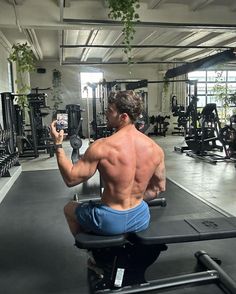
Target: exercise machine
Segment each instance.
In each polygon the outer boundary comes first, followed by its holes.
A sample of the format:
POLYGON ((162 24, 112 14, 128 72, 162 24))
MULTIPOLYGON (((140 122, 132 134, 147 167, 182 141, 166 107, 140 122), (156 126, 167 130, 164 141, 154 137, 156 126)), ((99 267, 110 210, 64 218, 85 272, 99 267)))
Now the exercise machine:
POLYGON ((136 233, 123 234, 115 236, 98 236, 93 234, 83 233, 78 234, 75 238, 75 245, 79 248, 86 249, 91 252, 96 264, 94 268, 88 268, 88 281, 91 293, 139 293, 190 284, 209 283, 215 282, 229 293, 236 293, 236 283, 205 251, 197 251, 195 254, 196 259, 205 269, 204 271, 176 276, 152 281, 145 280, 145 273, 148 267, 154 263, 161 253, 168 249, 166 244, 177 243, 181 243, 208 240, 236 237, 236 217, 218 217, 216 218, 172 220, 159 222, 158 218, 151 221, 149 228, 144 231, 136 233))
POLYGON ((152 126, 153 124, 153 132, 149 132, 148 135, 164 136, 165 137, 168 130, 169 122, 165 120, 168 119, 170 119, 170 116, 163 116, 161 115, 155 116, 154 115, 149 118, 149 122, 152 126))
MULTIPOLYGON (((178 112, 177 110, 181 108, 177 106, 176 98, 173 98, 173 108, 176 114, 178 113, 178 126, 183 126, 185 135, 185 146, 175 146, 174 149, 176 151, 185 152, 188 156, 202 160, 209 163, 215 164, 220 161, 231 161, 230 156, 229 148, 227 148, 228 139, 229 133, 229 128, 225 128, 222 132, 221 129, 221 125, 218 114, 217 107, 215 103, 210 103, 205 106, 200 113, 197 108, 197 91, 196 82, 191 85, 194 86, 190 99, 189 104, 185 112, 182 111, 178 112), (219 154, 216 152, 221 152, 224 151, 224 155, 219 154)), ((231 129, 232 132, 232 126, 231 129)))
POLYGON ((11 131, 8 129, 3 129, 0 123, 0 177, 7 177, 11 176, 10 172, 10 168, 14 166, 18 166, 20 165, 18 159, 19 161, 18 151, 17 153, 15 149, 12 153, 11 151, 9 147, 11 147, 9 145, 11 137, 11 131))
POLYGON ((0 177, 7 177, 11 176, 10 171, 11 167, 15 166, 19 166, 19 155, 17 151, 16 140, 15 116, 15 111, 13 101, 13 97, 9 96, 8 93, 1 93, 1 101, 0 101, 2 108, 2 126, 0 122, 0 177))
POLYGON ((82 129, 82 125, 83 119, 81 113, 85 110, 82 110, 79 104, 68 104, 65 109, 63 109, 57 110, 56 115, 60 114, 64 114, 67 115, 68 119, 68 123, 66 128, 64 128, 64 132, 68 135, 72 149, 71 159, 73 163, 75 163, 79 160, 80 156, 80 149, 82 146, 82 141, 85 137, 83 135, 82 129))
POLYGON ((196 158, 198 158, 207 162, 215 164, 219 161, 223 161, 230 160, 230 157, 224 141, 222 138, 221 124, 218 116, 217 107, 215 103, 208 103, 203 109, 199 117, 199 126, 195 126, 190 133, 186 135, 185 140, 189 148, 189 151, 187 151, 187 155, 196 158), (217 151, 221 152, 224 151, 224 155, 223 156, 217 153, 217 151))
POLYGON ((171 98, 171 110, 174 117, 178 117, 177 122, 174 122, 175 125, 178 125, 174 127, 174 131, 172 131, 172 135, 179 135, 184 136, 187 123, 187 122, 185 114, 185 109, 184 105, 182 105, 178 104, 177 96, 175 95, 174 94, 171 98))
POLYGON ((7 104, 11 103, 10 111, 11 115, 11 132, 13 135, 10 141, 11 149, 14 144, 17 146, 19 157, 35 157, 35 158, 39 156, 39 151, 46 151, 53 157, 53 145, 50 139, 49 131, 49 127, 43 124, 43 118, 49 114, 48 110, 47 101, 46 99, 47 95, 43 93, 38 93, 38 89, 35 93, 31 93, 27 95, 28 103, 28 113, 29 119, 27 119, 24 111, 17 105, 16 100, 22 94, 14 94, 7 92, 1 94, 3 101, 8 101, 7 104))
POLYGON ((225 125, 222 129, 221 127, 220 134, 221 140, 222 140, 224 145, 226 146, 226 150, 227 154, 230 158, 236 158, 236 115, 232 115, 230 118, 230 122, 229 125, 225 125))
MULTIPOLYGON (((195 130, 196 130, 198 126, 199 115, 197 111, 197 81, 195 80, 187 80, 186 83, 187 92, 186 105, 179 105, 177 102, 177 98, 176 96, 172 96, 171 103, 172 111, 174 116, 178 117, 177 122, 178 127, 177 128, 178 132, 177 132, 179 135, 179 132, 184 135, 185 139, 188 134, 192 134, 194 129, 195 130)), ((186 140, 183 141, 185 142, 180 145, 176 146, 174 146, 174 150, 181 153, 185 152, 189 150, 189 148, 186 143, 186 140)))

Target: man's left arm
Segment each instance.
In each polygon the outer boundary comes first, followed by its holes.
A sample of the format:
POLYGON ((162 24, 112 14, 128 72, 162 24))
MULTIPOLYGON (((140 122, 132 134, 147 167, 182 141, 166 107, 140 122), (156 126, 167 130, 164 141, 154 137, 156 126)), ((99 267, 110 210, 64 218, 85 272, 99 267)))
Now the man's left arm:
POLYGON ((79 184, 85 181, 91 177, 96 171, 99 160, 97 156, 97 152, 98 148, 93 148, 100 143, 98 141, 94 142, 87 150, 84 155, 77 163, 73 165, 73 163, 68 159, 62 146, 64 131, 60 129, 60 132, 57 132, 56 127, 56 121, 51 123, 50 133, 53 139, 54 139, 54 143, 56 148, 55 153, 56 153, 57 161, 59 169, 64 181, 68 187, 71 187, 79 184))
POLYGON ((144 194, 144 200, 149 201, 154 199, 158 197, 160 193, 165 191, 166 187, 166 177, 165 168, 164 155, 162 152, 161 160, 148 184, 147 188, 144 194))
POLYGON ((96 155, 94 146, 90 146, 87 150, 82 158, 74 164, 68 159, 63 148, 60 148, 56 149, 57 162, 58 164, 59 169, 64 181, 68 187, 71 187, 79 184, 86 181, 87 180, 95 174, 99 160, 98 160, 96 155))

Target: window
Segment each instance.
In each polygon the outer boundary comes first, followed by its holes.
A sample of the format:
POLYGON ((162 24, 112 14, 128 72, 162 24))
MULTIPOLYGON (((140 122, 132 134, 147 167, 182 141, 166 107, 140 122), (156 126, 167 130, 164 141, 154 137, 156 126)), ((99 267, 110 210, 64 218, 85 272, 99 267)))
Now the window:
POLYGON ((8 86, 9 92, 14 92, 13 83, 13 76, 12 63, 8 61, 8 86))
POLYGON ((202 81, 206 81, 206 71, 194 71, 196 72, 191 72, 188 74, 188 78, 191 80, 198 80, 199 82, 202 81))
POLYGON ((80 73, 81 91, 81 97, 84 98, 93 98, 93 87, 94 85, 96 96, 96 98, 99 98, 99 88, 96 84, 102 81, 103 79, 103 73, 101 72, 82 72, 80 73))
POLYGON ((188 75, 188 79, 193 80, 198 80, 197 87, 198 107, 203 107, 208 103, 216 103, 218 107, 222 107, 222 101, 217 101, 216 96, 215 98, 214 88, 217 84, 221 86, 220 87, 224 88, 227 93, 232 93, 236 92, 236 71, 219 70, 213 71, 215 70, 211 70, 207 71, 200 71, 190 72, 188 75))

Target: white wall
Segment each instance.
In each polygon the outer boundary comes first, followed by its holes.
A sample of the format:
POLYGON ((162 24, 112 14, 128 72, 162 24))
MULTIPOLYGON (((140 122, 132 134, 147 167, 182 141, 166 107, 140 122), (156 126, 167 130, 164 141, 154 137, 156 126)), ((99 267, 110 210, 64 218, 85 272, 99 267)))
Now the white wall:
MULTIPOLYGON (((101 71, 104 73, 104 77, 106 81, 133 79, 162 80, 164 73, 158 74, 159 70, 157 65, 152 66, 150 65, 110 65, 93 67, 69 66, 60 66, 60 64, 55 62, 41 62, 36 66, 47 69, 45 74, 35 73, 31 73, 31 87, 33 88, 37 87, 42 88, 52 87, 52 73, 54 69, 58 69, 62 75, 62 93, 63 103, 59 109, 64 109, 66 104, 80 104, 82 108, 86 109, 86 100, 81 99, 80 86, 80 78, 79 73, 83 71, 101 71)), ((148 101, 149 115, 157 115, 162 113, 162 92, 163 84, 151 83, 148 86, 148 101)), ((48 95, 48 104, 51 108, 53 104, 51 91, 45 91, 48 95)), ((86 129, 87 121, 86 111, 83 114, 84 121, 83 126, 85 135, 87 135, 86 129)), ((45 117, 45 123, 50 124, 51 116, 45 117)), ((90 114, 92 114, 92 106, 90 103, 90 114)))
MULTIPOLYGON (((103 71, 105 80, 107 81, 131 79, 146 79, 150 81, 157 80, 162 80, 167 67, 155 65, 112 65, 92 67, 70 66, 62 66, 57 62, 39 62, 36 67, 41 67, 47 69, 45 74, 36 73, 31 73, 30 77, 31 83, 31 88, 39 87, 40 88, 45 88, 52 87, 52 77, 54 69, 58 69, 62 74, 62 94, 63 102, 61 105, 60 109, 65 109, 65 105, 70 104, 80 104, 82 109, 86 109, 86 100, 81 99, 80 86, 80 78, 79 73, 82 71, 103 71)), ((150 83, 148 86, 148 102, 149 116, 161 114, 162 115, 166 115, 170 114, 170 98, 172 93, 180 93, 180 102, 184 101, 185 97, 183 97, 183 85, 177 84, 171 84, 169 88, 169 92, 163 95, 163 84, 157 83, 150 83)), ((0 65, 1 69, 0 74, 0 92, 10 91, 9 86, 9 80, 7 64, 7 60, 11 48, 10 44, 0 32, 0 65)), ((85 111, 83 115, 84 122, 83 123, 84 135, 87 136, 87 116, 85 111)), ((53 107, 52 92, 50 91, 45 91, 48 95, 48 106, 53 107)), ((53 118, 50 114, 44 118, 44 123, 48 126, 53 118)), ((2 125, 2 114, 1 103, 0 106, 0 122, 2 125)), ((90 102, 90 122, 92 119, 92 106, 90 102)), ((98 105, 98 111, 99 109, 99 102, 98 105)))
MULTIPOLYGON (((8 63, 7 59, 9 56, 9 54, 11 46, 10 44, 4 36, 0 30, 0 93, 5 92, 9 92, 10 90, 10 85, 8 71, 8 63)), ((0 100, 0 123, 3 128, 2 106, 2 104, 0 100)))

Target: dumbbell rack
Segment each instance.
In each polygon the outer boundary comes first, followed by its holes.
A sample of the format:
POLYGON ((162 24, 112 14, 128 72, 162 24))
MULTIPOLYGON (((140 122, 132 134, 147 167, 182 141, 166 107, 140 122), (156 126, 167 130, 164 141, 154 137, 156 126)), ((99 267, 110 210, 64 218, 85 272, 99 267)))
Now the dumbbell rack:
POLYGON ((8 143, 10 139, 11 133, 9 129, 5 130, 4 129, 0 129, 0 177, 10 177, 10 168, 14 166, 18 166, 20 165, 18 159, 18 153, 16 152, 10 153, 8 149, 8 143))

